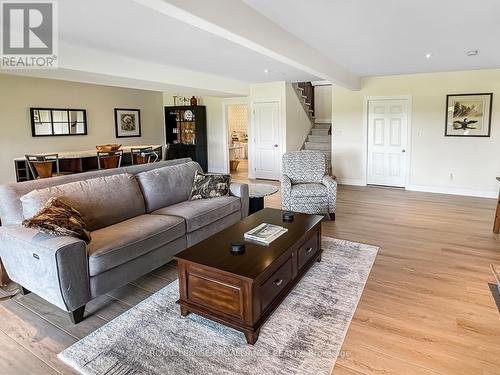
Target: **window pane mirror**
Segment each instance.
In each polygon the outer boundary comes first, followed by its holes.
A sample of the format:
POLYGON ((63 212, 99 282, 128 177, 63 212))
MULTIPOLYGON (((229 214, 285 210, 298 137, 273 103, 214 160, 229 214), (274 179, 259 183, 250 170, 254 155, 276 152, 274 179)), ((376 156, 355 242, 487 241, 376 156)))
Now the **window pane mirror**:
POLYGON ((82 109, 67 109, 45 108, 30 108, 32 132, 32 137, 48 136, 86 135, 87 131, 86 110, 82 109))

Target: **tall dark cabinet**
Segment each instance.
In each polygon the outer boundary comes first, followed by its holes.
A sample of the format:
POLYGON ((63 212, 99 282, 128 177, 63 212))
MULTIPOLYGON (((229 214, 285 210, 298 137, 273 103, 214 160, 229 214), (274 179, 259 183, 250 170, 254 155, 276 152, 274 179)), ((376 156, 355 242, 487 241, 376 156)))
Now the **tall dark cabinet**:
POLYGON ((196 106, 169 106, 165 107, 166 142, 168 147, 167 154, 167 159, 174 159, 188 157, 199 163, 205 173, 208 167, 207 146, 206 106, 196 106))

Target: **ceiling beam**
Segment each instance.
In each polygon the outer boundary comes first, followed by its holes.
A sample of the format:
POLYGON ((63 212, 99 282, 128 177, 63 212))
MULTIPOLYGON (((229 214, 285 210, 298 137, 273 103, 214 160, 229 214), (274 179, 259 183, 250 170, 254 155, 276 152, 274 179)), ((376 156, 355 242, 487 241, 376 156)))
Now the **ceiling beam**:
POLYGON ((133 0, 138 3, 203 30, 286 64, 307 73, 341 86, 354 90, 360 90, 360 78, 323 55, 318 51, 276 24, 243 2, 238 0, 133 0))
POLYGON ((58 69, 16 70, 8 73, 19 75, 26 75, 44 78, 58 79, 122 87, 196 95, 229 96, 247 96, 249 92, 249 83, 210 74, 194 71, 172 66, 126 57, 112 53, 65 43, 60 43, 58 69))

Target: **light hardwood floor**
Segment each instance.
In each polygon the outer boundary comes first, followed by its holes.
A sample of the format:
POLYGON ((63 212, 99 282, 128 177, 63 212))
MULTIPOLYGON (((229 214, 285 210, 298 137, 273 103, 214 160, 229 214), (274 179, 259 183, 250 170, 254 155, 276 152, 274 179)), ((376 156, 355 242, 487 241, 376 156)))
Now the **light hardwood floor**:
MULTIPOLYGON (((470 198, 378 188, 341 186, 339 190, 337 220, 323 224, 323 235, 381 246, 380 250, 345 341, 334 371, 335 375, 373 374, 424 375, 448 374, 487 375, 500 374, 500 314, 496 306, 488 284, 494 282, 489 267, 490 262, 500 264, 500 239, 491 232, 496 202, 492 199, 470 198)), ((19 296, 0 303, 0 374, 69 374, 74 373, 57 360, 56 354, 177 278, 175 264, 169 264, 89 304, 86 320, 75 326, 70 323, 65 313, 51 306, 35 295, 19 296)), ((266 206, 280 207, 280 195, 266 198, 266 206)), ((234 179, 245 180, 244 174, 237 174, 234 179)))

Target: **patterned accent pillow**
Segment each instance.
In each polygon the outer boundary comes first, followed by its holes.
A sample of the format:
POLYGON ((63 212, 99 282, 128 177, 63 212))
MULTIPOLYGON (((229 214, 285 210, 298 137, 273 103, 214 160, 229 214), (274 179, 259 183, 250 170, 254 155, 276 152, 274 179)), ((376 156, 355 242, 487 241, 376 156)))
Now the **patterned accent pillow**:
POLYGON ((205 174, 201 172, 196 171, 195 177, 190 199, 194 200, 227 196, 229 193, 230 175, 220 174, 205 174))
POLYGON ((22 225, 27 228, 35 229, 42 232, 60 236, 67 236, 76 237, 83 240, 88 244, 91 240, 90 232, 86 228, 86 224, 80 213, 76 210, 55 197, 51 197, 43 207, 32 217, 23 221, 22 225))

